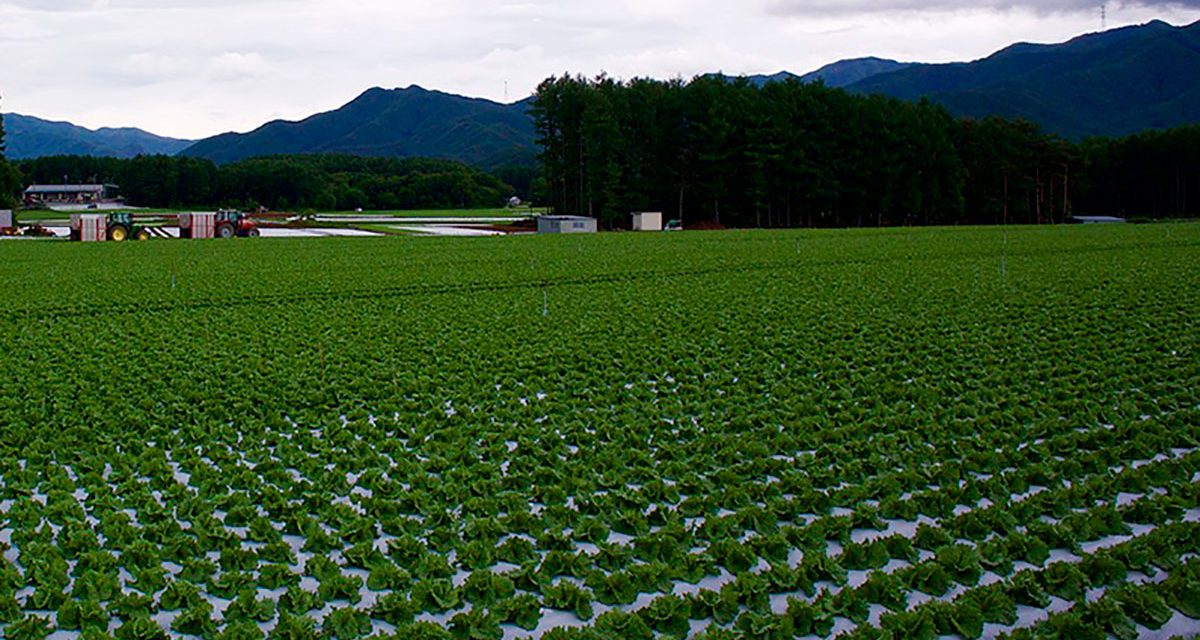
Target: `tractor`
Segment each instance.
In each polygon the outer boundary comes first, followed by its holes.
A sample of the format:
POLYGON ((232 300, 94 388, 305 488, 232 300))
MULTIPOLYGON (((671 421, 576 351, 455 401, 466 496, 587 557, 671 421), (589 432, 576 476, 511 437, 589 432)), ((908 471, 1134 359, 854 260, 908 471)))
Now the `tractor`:
POLYGON ((216 213, 215 228, 215 237, 220 238, 247 237, 258 237, 260 233, 257 224, 248 216, 240 211, 234 210, 221 210, 216 213))
POLYGON ((149 240, 152 236, 151 230, 144 226, 135 224, 132 214, 125 212, 111 212, 109 213, 71 213, 71 219, 69 237, 71 241, 84 241, 91 242, 108 240, 114 242, 122 242, 131 238, 139 240, 149 240))
POLYGON ((107 240, 115 242, 122 242, 132 237, 138 240, 147 240, 151 238, 151 233, 146 227, 134 225, 131 214, 126 212, 114 212, 107 215, 106 227, 107 231, 107 240))

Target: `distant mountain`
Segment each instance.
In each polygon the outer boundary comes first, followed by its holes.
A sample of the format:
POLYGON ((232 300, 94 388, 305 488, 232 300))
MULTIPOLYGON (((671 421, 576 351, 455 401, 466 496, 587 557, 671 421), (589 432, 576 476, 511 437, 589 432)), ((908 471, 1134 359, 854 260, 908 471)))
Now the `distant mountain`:
MULTIPOLYGON (((829 87, 844 87, 872 76, 908 67, 912 64, 871 57, 845 60, 829 64, 815 71, 800 75, 787 71, 783 71, 769 75, 752 75, 744 77, 752 84, 759 87, 772 82, 781 82, 792 79, 807 83, 821 80, 829 87)), ((719 73, 711 76, 730 78, 734 77, 719 73)))
POLYGON ((261 155, 312 153, 338 153, 368 156, 449 158, 484 168, 493 168, 512 163, 529 163, 536 152, 533 123, 528 113, 529 100, 510 105, 412 87, 389 90, 374 87, 340 109, 315 115, 298 122, 274 121, 246 134, 228 133, 200 141, 185 149, 180 155, 205 158, 223 164, 261 155))
POLYGON ((58 122, 17 114, 4 114, 3 121, 6 134, 6 155, 9 159, 16 160, 55 155, 84 155, 126 158, 142 154, 154 154, 174 155, 193 143, 190 141, 159 136, 134 128, 106 128, 92 130, 65 122, 58 122))
POLYGON ((1148 129, 1165 128, 1200 122, 1200 22, 1184 27, 1174 27, 1158 20, 1147 24, 1086 35, 1058 45, 1016 44, 977 62, 921 65, 871 76, 848 86, 849 90, 864 93, 880 93, 904 99, 930 98, 959 115, 978 117, 993 115, 1024 118, 1040 124, 1045 130, 1076 140, 1089 135, 1121 136, 1148 129))
MULTIPOLYGON (((800 79, 797 75, 787 71, 782 71, 776 74, 768 75, 764 74, 745 76, 745 79, 755 86, 760 87, 772 82, 783 82, 790 79, 800 79)), ((737 76, 729 76, 722 73, 716 74, 709 74, 709 77, 716 77, 729 79, 731 80, 737 76)))
POLYGON ((827 86, 836 87, 845 87, 874 76, 895 71, 913 66, 914 64, 872 57, 843 60, 828 65, 799 77, 802 82, 814 82, 821 79, 827 86))

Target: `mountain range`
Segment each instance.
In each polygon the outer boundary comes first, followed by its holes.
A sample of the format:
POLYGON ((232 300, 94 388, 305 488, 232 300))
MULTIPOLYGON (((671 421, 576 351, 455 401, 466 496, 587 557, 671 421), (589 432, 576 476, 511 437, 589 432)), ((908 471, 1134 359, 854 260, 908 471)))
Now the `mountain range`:
POLYGON ((913 63, 901 62, 873 57, 841 60, 824 66, 817 70, 799 76, 786 70, 772 75, 755 75, 746 77, 753 84, 761 86, 770 82, 778 82, 792 79, 807 83, 821 81, 828 86, 843 88, 873 76, 913 66, 913 63))
POLYGON ((19 114, 4 114, 3 123, 6 136, 5 157, 16 160, 51 155, 88 155, 127 158, 142 154, 160 154, 173 155, 192 145, 193 141, 158 136, 136 128, 104 128, 93 130, 65 122, 51 121, 19 114))
POLYGON ((903 99, 926 97, 945 106, 956 115, 978 117, 997 115, 1023 118, 1039 124, 1045 130, 1074 140, 1093 135, 1121 136, 1148 129, 1166 128, 1200 122, 1200 22, 1177 28, 1159 20, 1147 24, 1081 36, 1062 44, 1048 45, 1021 43, 1006 48, 982 60, 969 63, 914 65, 887 73, 873 75, 846 86, 848 90, 863 93, 880 93, 903 99))
POLYGON ((182 155, 209 159, 222 164, 259 155, 299 153, 340 153, 368 156, 413 157, 446 157, 486 168, 533 161, 534 131, 532 120, 527 112, 528 100, 509 105, 410 86, 404 89, 371 89, 343 107, 296 122, 274 121, 246 134, 228 133, 197 142, 183 151, 182 155))
MULTIPOLYGON (((1119 136, 1147 129, 1175 127, 1200 121, 1200 22, 1182 28, 1158 22, 1084 35, 1061 44, 1015 44, 979 61, 942 64, 920 64, 873 58, 844 59, 802 76, 787 72, 747 77, 755 85, 791 79, 910 100, 924 97, 943 105, 956 115, 975 117, 994 115, 1029 119, 1048 131, 1074 140, 1093 135, 1119 136)), ((421 156, 451 158, 487 169, 531 163, 536 153, 535 134, 528 110, 530 100, 505 104, 411 86, 401 89, 372 88, 341 108, 295 122, 273 121, 247 133, 228 133, 195 142, 160 137, 135 129, 90 129, 6 113, 8 156, 15 159, 54 154, 85 154, 127 157, 141 153, 181 154, 226 163, 254 156, 289 153, 336 153, 398 157, 421 156)))

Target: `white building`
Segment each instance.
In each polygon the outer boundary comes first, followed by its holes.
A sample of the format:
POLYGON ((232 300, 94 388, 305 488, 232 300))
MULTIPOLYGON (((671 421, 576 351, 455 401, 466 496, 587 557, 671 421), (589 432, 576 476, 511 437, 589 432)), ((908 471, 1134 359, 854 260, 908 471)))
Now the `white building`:
POLYGON ((106 184, 85 184, 65 185, 32 185, 25 190, 24 199, 27 206, 66 205, 81 205, 96 204, 115 200, 117 186, 106 184))
POLYGON ((638 212, 632 214, 632 229, 635 231, 660 231, 663 229, 662 216, 662 212, 638 212))

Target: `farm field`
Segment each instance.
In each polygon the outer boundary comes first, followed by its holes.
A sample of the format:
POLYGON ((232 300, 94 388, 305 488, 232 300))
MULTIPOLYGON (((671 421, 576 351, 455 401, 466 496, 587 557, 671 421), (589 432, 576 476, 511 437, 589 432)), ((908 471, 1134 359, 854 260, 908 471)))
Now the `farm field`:
POLYGON ((0 245, 0 551, 0 625, 6 638, 360 638, 710 638, 1164 638, 1200 632, 1200 225, 1155 225, 530 236, 481 239, 336 238, 94 244, 16 242, 0 245))

